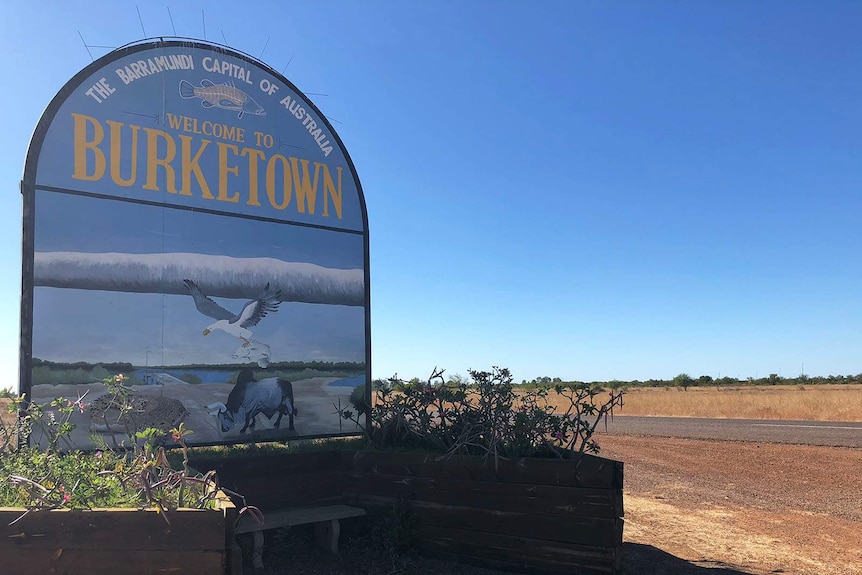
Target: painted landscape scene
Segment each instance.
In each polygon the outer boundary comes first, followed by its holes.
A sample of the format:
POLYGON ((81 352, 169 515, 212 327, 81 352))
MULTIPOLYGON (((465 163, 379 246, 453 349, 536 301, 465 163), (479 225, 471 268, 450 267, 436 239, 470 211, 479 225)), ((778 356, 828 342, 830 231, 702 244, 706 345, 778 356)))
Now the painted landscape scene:
MULTIPOLYGON (((57 363, 34 359, 32 395, 37 402, 48 402, 60 396, 76 403, 81 397, 84 408, 75 412, 72 423, 77 424, 71 438, 74 447, 93 446, 93 436, 100 437, 108 445, 127 437, 127 432, 154 428, 166 432, 182 423, 194 433, 188 437, 189 444, 205 444, 282 439, 301 436, 323 436, 353 431, 336 412, 338 406, 349 406, 351 395, 362 397, 365 389, 365 368, 363 363, 343 362, 282 362, 268 365, 267 369, 250 368, 245 364, 166 366, 123 363, 90 364, 85 362, 57 363), (292 394, 284 413, 256 413, 246 429, 244 417, 237 417, 228 430, 221 425, 218 403, 230 407, 231 392, 238 388, 237 381, 243 371, 250 373, 255 384, 275 380, 289 383, 292 394), (129 389, 135 412, 122 415, 111 408, 109 391, 103 381, 118 378, 129 389)), ((33 442, 41 441, 37 430, 33 442)))

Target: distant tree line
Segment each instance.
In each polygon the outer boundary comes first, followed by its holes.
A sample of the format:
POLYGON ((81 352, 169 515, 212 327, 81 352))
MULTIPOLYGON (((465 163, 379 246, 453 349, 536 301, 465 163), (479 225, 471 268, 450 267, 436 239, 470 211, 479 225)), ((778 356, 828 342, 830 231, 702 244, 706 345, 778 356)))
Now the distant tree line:
POLYGON ((717 388, 747 386, 789 385, 862 384, 862 373, 854 375, 811 376, 803 374, 793 377, 783 377, 775 373, 759 378, 750 377, 743 379, 726 376, 717 378, 707 375, 702 375, 695 378, 686 373, 681 373, 671 379, 667 380, 658 379, 623 381, 619 380, 586 382, 576 381, 564 381, 557 377, 540 377, 529 380, 522 380, 521 385, 527 389, 539 387, 549 387, 560 383, 569 384, 588 384, 613 389, 628 387, 676 387, 686 390, 690 387, 712 387, 717 388))
MULTIPOLYGON (((625 380, 596 381, 586 382, 575 380, 565 380, 559 377, 542 376, 529 380, 525 379, 515 386, 526 390, 544 387, 551 388, 556 385, 585 385, 610 389, 650 387, 678 388, 686 390, 690 387, 710 387, 720 389, 725 387, 787 385, 862 384, 862 374, 850 375, 811 376, 803 374, 793 377, 783 377, 776 373, 760 378, 749 377, 745 379, 726 376, 717 378, 707 375, 701 375, 695 378, 686 373, 681 373, 670 379, 658 379, 623 381, 625 380)), ((409 387, 417 388, 428 385, 428 381, 415 377, 408 380, 396 377, 372 380, 373 389, 391 388, 399 391, 409 387)), ((468 378, 457 373, 445 379, 445 384, 455 386, 473 384, 468 378)))

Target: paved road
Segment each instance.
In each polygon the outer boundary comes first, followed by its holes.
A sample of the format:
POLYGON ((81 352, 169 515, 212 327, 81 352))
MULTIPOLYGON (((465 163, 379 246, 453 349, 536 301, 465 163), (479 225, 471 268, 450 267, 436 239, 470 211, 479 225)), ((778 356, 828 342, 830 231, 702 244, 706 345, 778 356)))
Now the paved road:
POLYGON ((599 442, 603 433, 705 439, 716 439, 742 441, 852 447, 862 448, 862 422, 832 422, 777 420, 714 419, 628 416, 615 416, 613 420, 608 420, 607 433, 603 422, 598 425, 597 434, 599 442))

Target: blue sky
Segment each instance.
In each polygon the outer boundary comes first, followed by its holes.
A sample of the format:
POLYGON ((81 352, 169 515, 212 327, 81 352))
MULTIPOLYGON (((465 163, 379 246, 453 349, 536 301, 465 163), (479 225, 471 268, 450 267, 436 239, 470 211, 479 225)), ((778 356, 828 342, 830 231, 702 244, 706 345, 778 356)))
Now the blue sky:
MULTIPOLYGON (((862 321, 859 216, 862 211, 862 45, 857 38, 862 6, 855 2, 459 2, 344 2, 138 3, 147 36, 173 35, 167 4, 178 36, 203 37, 203 7, 207 37, 260 57, 308 94, 333 123, 355 163, 366 196, 371 236, 373 374, 423 377, 436 365, 463 375, 468 368, 510 367, 518 380, 543 375, 585 380, 670 378, 678 373, 741 376, 816 374, 862 373, 862 321)), ((17 380, 21 202, 18 187, 29 139, 44 108, 66 81, 91 61, 78 33, 91 45, 116 46, 144 37, 135 2, 7 2, 0 9, 0 43, 5 81, 0 102, 5 111, 0 174, 8 192, 0 203, 0 306, 7 321, 0 325, 0 385, 17 380)), ((108 50, 92 47, 94 58, 108 50)))

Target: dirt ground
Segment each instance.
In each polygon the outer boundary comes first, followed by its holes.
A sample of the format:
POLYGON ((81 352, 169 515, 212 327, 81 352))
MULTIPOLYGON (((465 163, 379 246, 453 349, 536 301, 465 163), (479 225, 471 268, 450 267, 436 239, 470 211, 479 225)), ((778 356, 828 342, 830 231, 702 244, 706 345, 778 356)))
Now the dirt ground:
POLYGON ((625 525, 624 530, 626 574, 634 575, 745 574, 824 575, 861 575, 862 567, 862 453, 859 449, 624 436, 601 436, 602 455, 625 462, 625 525))

